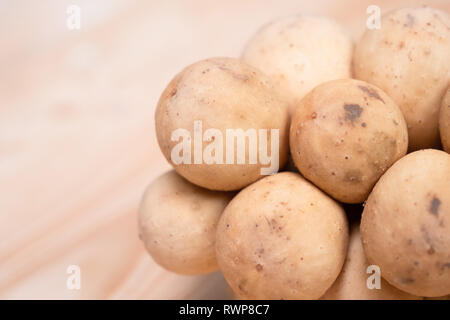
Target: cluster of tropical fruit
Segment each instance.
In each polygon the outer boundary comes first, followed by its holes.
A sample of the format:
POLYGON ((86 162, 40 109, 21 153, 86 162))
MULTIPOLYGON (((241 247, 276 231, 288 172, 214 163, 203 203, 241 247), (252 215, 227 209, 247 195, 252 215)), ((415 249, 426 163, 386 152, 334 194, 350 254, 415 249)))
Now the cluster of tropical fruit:
POLYGON ((220 269, 228 283, 238 297, 250 299, 418 299, 425 297, 442 297, 450 294, 450 21, 448 13, 428 7, 397 9, 381 17, 381 29, 367 30, 355 45, 340 25, 325 17, 297 16, 280 19, 261 28, 247 44, 240 58, 211 58, 192 64, 176 75, 161 95, 155 114, 156 132, 161 151, 175 169, 154 180, 145 192, 139 212, 139 234, 152 258, 166 269, 183 274, 202 274, 220 269), (372 271, 381 275, 378 285, 367 285, 372 271))

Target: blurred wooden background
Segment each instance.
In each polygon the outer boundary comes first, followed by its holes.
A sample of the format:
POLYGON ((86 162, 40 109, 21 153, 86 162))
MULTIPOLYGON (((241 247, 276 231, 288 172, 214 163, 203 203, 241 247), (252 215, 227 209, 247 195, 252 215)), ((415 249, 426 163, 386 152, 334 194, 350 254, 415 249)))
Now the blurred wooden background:
POLYGON ((197 277, 178 276, 165 271, 156 265, 145 252, 137 234, 137 207, 144 188, 153 178, 169 168, 159 150, 154 133, 153 113, 160 93, 175 73, 196 60, 213 56, 238 56, 247 39, 263 24, 275 18, 296 13, 326 15, 335 18, 348 28, 355 40, 364 32, 368 4, 380 5, 382 13, 394 8, 425 4, 450 11, 450 0, 419 1, 411 0, 265 0, 234 0, 222 1, 200 0, 173 1, 79 0, 0 0, 0 299, 26 298, 89 299, 165 299, 228 298, 229 292, 220 273, 197 277), (67 7, 72 4, 81 7, 81 30, 70 30, 66 27, 67 7), (81 290, 67 290, 68 265, 78 265, 81 269, 81 290))

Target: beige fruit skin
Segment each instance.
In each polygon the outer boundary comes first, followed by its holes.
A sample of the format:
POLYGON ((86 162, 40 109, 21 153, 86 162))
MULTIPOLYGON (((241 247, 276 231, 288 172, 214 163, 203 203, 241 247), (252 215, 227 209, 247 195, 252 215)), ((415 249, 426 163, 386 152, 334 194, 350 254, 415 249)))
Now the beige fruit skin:
POLYGON ((365 201, 372 188, 381 175, 397 160, 406 154, 408 143, 408 138, 405 120, 400 110, 392 100, 381 90, 376 87, 365 82, 351 79, 343 79, 328 82, 320 85, 314 89, 300 102, 292 119, 290 131, 290 148, 293 159, 301 174, 337 200, 347 203, 359 203, 365 201))
POLYGON ((408 126, 409 136, 409 149, 412 151, 425 148, 435 148, 439 146, 438 115, 441 100, 450 82, 450 17, 444 12, 430 8, 407 8, 394 11, 382 17, 380 30, 367 30, 356 46, 354 56, 354 73, 355 77, 373 84, 385 91, 398 104, 404 115, 408 126))
POLYGON ((447 90, 446 94, 443 99, 441 106, 439 121, 439 126, 441 139, 444 150, 448 153, 450 153, 450 86, 447 90))
POLYGON ((406 156, 394 164, 380 179, 368 199, 363 212, 361 226, 361 234, 366 255, 370 263, 380 266, 384 278, 392 285, 403 291, 419 296, 433 297, 442 296, 450 294, 450 155, 442 151, 429 149, 415 152, 406 156))
MULTIPOLYGON (((158 142, 165 157, 173 166, 178 173, 191 182, 202 187, 214 190, 238 190, 263 177, 260 172, 261 166, 259 160, 257 164, 250 164, 247 155, 246 164, 219 164, 193 164, 194 142, 191 149, 192 164, 183 164, 175 165, 171 160, 171 150, 179 141, 171 141, 171 135, 174 130, 183 128, 189 131, 193 141, 194 133, 194 121, 198 120, 202 121, 203 133, 210 128, 221 130, 223 138, 223 154, 225 163, 226 129, 255 129, 257 133, 259 129, 279 129, 279 169, 283 166, 287 159, 288 149, 288 141, 289 119, 287 104, 278 94, 271 83, 269 78, 256 69, 236 59, 228 58, 213 58, 198 62, 186 68, 171 81, 160 98, 155 115, 155 123, 158 142)), ((271 145, 270 132, 268 132, 268 150, 271 145)), ((203 149, 212 142, 203 142, 203 149)), ((235 143, 235 158, 237 154, 237 143, 235 143)))
POLYGON ((218 225, 216 247, 219 266, 227 281, 237 296, 246 299, 319 299, 336 279, 343 265, 348 243, 348 227, 345 213, 338 203, 333 200, 299 175, 291 172, 283 172, 263 179, 242 190, 230 203, 225 210, 218 225))
POLYGON ((270 76, 280 90, 289 101, 291 113, 295 110, 295 106, 301 98, 317 85, 326 81, 343 78, 351 78, 351 66, 353 46, 351 39, 339 24, 327 18, 311 16, 293 16, 277 20, 265 26, 256 33, 246 46, 242 56, 244 61, 258 68, 270 76))
POLYGON ((146 190, 141 203, 139 213, 139 234, 148 252, 158 264, 170 271, 188 275, 203 274, 215 271, 218 267, 215 254, 215 236, 217 224, 221 214, 233 195, 232 193, 210 191, 197 187, 177 175, 173 170, 156 179, 146 190))
MULTIPOLYGON (((351 229, 349 245, 346 261, 338 278, 332 286, 321 299, 328 300, 419 300, 424 299, 399 290, 391 285, 382 278, 380 282, 381 289, 368 289, 367 284, 367 280, 373 273, 367 273, 367 269, 370 265, 367 260, 363 250, 362 242, 360 237, 359 224, 354 224, 351 229)), ((383 274, 381 269, 381 275, 383 274)))

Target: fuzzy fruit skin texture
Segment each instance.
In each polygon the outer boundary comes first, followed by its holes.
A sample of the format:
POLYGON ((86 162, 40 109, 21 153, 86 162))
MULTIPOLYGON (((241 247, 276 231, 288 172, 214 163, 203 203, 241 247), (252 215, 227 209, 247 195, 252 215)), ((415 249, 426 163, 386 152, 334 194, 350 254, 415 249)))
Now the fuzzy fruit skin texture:
POLYGON ((202 189, 190 183, 178 175, 173 170, 159 177, 149 186, 144 194, 139 211, 139 234, 147 250, 155 261, 164 268, 175 273, 190 275, 203 274, 216 271, 218 267, 215 254, 215 236, 217 224, 221 214, 234 194, 227 192, 218 192, 202 189))
POLYGON ((382 17, 380 30, 367 30, 356 46, 354 56, 354 77, 374 84, 383 90, 398 104, 404 115, 408 126, 410 151, 427 148, 439 148, 438 116, 441 100, 450 82, 450 18, 448 14, 442 11, 426 7, 424 8, 407 8, 394 11, 382 17))
POLYGON ((289 101, 291 114, 295 110, 295 106, 301 98, 317 85, 323 82, 343 78, 352 78, 351 67, 353 45, 350 37, 339 24, 332 20, 324 17, 299 15, 279 19, 263 27, 250 39, 243 52, 242 59, 246 62, 258 68, 271 77, 277 87, 289 101))
POLYGON ((292 119, 290 131, 290 149, 294 162, 301 173, 305 177, 334 198, 344 203, 360 203, 367 199, 368 195, 378 179, 393 163, 406 154, 408 143, 408 138, 405 120, 399 108, 382 90, 365 82, 351 79, 333 80, 320 85, 314 89, 300 102, 292 119))
POLYGON ((365 252, 370 263, 377 265, 381 268, 382 276, 392 285, 403 291, 419 296, 432 297, 444 296, 450 294, 450 155, 442 151, 429 149, 411 153, 398 161, 384 174, 374 188, 364 208, 361 225, 361 235, 365 252))
POLYGON ((263 179, 242 190, 230 203, 225 210, 218 224, 216 247, 218 263, 225 278, 237 296, 246 299, 319 299, 336 279, 344 263, 348 240, 348 222, 344 211, 340 205, 298 174, 290 172, 283 172, 263 179))
MULTIPOLYGON (((155 124, 158 143, 164 155, 178 173, 191 182, 207 189, 228 191, 233 190, 238 190, 263 177, 260 171, 261 167, 260 160, 255 164, 249 164, 248 157, 248 143, 246 151, 247 155, 245 164, 238 164, 236 160, 231 164, 225 164, 226 146, 226 129, 255 129, 258 134, 258 129, 279 129, 279 169, 286 163, 288 151, 289 119, 286 101, 282 99, 276 91, 269 78, 260 71, 236 59, 228 58, 213 58, 198 62, 186 68, 173 79, 162 94, 155 113, 155 124), (224 164, 208 164, 203 161, 201 164, 194 164, 194 124, 196 120, 202 121, 203 133, 210 128, 217 129, 223 134, 223 152, 224 164), (191 150, 192 164, 174 164, 171 159, 171 150, 180 142, 171 140, 171 134, 180 127, 189 131, 192 138, 191 150)), ((203 142, 203 151, 212 142, 203 142)), ((270 132, 268 132, 268 150, 271 145, 270 132)), ((237 142, 233 154, 237 155, 237 142)))
POLYGON ((450 153, 450 86, 447 90, 446 94, 443 99, 441 106, 439 121, 439 125, 441 140, 444 150, 448 153, 450 153))
POLYGON ((326 300, 422 300, 423 298, 408 294, 392 286, 381 277, 380 283, 381 289, 369 289, 367 286, 367 280, 371 274, 366 272, 370 265, 365 255, 360 236, 359 223, 352 224, 350 236, 349 246, 345 263, 339 276, 331 288, 325 294, 321 299, 326 300))

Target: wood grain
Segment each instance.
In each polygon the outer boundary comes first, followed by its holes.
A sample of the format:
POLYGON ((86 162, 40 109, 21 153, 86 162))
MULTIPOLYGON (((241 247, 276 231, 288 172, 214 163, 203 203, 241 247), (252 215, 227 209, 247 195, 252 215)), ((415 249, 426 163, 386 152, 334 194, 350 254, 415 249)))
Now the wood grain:
MULTIPOLYGON (((206 0, 180 1, 127 1, 121 0, 45 1, 8 0, 0 2, 0 268, 0 299, 167 299, 228 298, 230 293, 220 273, 196 277, 179 276, 168 272, 156 265, 146 253, 137 236, 137 207, 144 188, 153 178, 169 168, 159 151, 154 134, 153 114, 159 95, 173 75, 194 61, 213 56, 238 56, 247 39, 263 24, 275 18, 295 13, 321 14, 335 18, 345 25, 356 39, 363 32, 366 18, 365 8, 370 4, 378 4, 384 12, 396 7, 420 4, 425 1, 370 1, 360 0, 338 1, 325 0, 311 1, 289 0, 212 1, 206 0), (69 4, 78 4, 82 10, 82 30, 71 31, 66 28, 66 9, 69 4), (81 290, 68 290, 66 268, 70 265, 80 265, 82 280, 81 290)), ((450 4, 447 0, 434 0, 425 3, 449 11, 450 4)))

